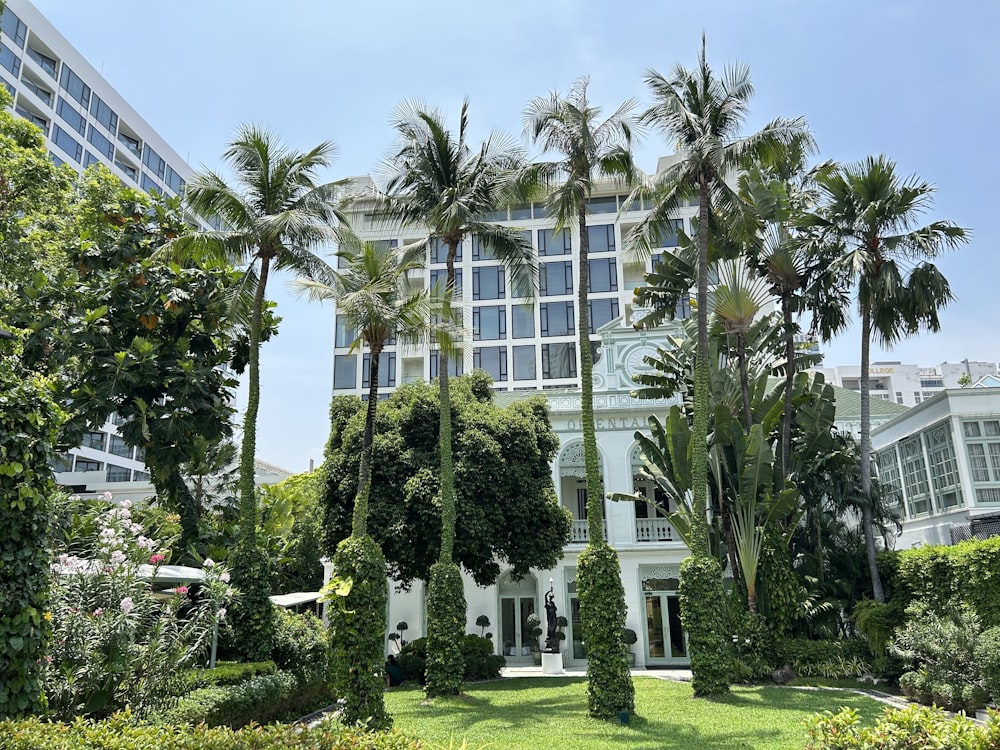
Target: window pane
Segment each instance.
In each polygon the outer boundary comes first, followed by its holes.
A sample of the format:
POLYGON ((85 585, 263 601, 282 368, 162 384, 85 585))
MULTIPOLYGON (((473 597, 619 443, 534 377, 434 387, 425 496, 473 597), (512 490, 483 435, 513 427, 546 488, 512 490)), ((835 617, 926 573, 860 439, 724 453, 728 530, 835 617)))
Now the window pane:
POLYGON ((534 346, 512 346, 513 354, 514 380, 532 380, 536 378, 536 358, 534 346))
MULTIPOLYGON (((382 352, 379 358, 378 377, 378 388, 394 387, 396 384, 396 356, 395 352, 382 352)), ((370 353, 363 354, 362 369, 362 387, 367 389, 370 385, 370 353)))
POLYGON ((500 266, 485 266, 473 268, 473 300, 503 299, 505 295, 504 269, 500 266))
POLYGON ((357 382, 357 359, 356 355, 336 355, 334 358, 334 389, 355 389, 357 382))
POLYGON ((555 296, 573 293, 572 266, 571 261, 556 261, 556 262, 539 263, 539 279, 540 295, 545 296, 555 296))
POLYGON ((109 442, 108 452, 121 457, 131 458, 132 454, 132 448, 126 444, 123 438, 117 435, 111 435, 109 442))
POLYGON ((106 433, 98 431, 91 431, 84 434, 81 442, 81 446, 103 451, 105 450, 105 445, 106 433))
MULTIPOLYGON (((430 262, 443 264, 447 262, 448 247, 440 237, 433 237, 429 239, 430 262)), ((463 243, 459 242, 456 249, 456 253, 455 262, 460 262, 462 259, 463 243)))
MULTIPOLYGON (((443 293, 447 278, 447 269, 432 269, 430 272, 430 284, 432 288, 436 287, 440 284, 440 291, 443 293)), ((455 268, 455 282, 454 297, 462 297, 463 277, 463 273, 461 268, 455 268)))
POLYGON ((109 159, 113 158, 114 152, 114 147, 112 142, 91 125, 89 129, 88 137, 88 141, 92 144, 109 159))
POLYGON ((592 259, 588 261, 589 273, 589 292, 594 293, 616 291, 618 290, 618 279, 616 262, 614 258, 603 258, 601 259, 592 259))
POLYGON ((597 329, 619 316, 619 303, 617 299, 595 299, 588 302, 589 314, 589 333, 594 334, 597 329))
POLYGON ((513 338, 531 338, 535 337, 534 305, 530 304, 512 305, 512 334, 513 338))
POLYGON ((609 213, 617 213, 617 203, 616 196, 606 196, 602 197, 592 198, 587 201, 587 205, 588 213, 592 214, 609 213))
POLYGON ((473 340, 491 340, 506 339, 506 306, 481 306, 473 309, 473 340))
POLYGON ((538 254, 541 256, 548 256, 569 255, 572 249, 570 233, 568 229, 564 229, 557 233, 552 229, 544 229, 538 231, 538 254))
POLYGON ((510 208, 510 220, 515 221, 519 221, 526 220, 531 218, 531 204, 518 204, 510 208))
POLYGON ((574 302, 553 302, 551 303, 541 303, 540 308, 540 328, 542 336, 561 336, 576 334, 574 302))
POLYGON ((615 238, 614 225, 588 226, 589 247, 589 251, 593 253, 611 252, 615 250, 616 245, 615 238))
POLYGON ((86 131, 86 122, 85 117, 81 114, 70 104, 63 98, 63 97, 59 96, 57 103, 57 114, 79 134, 84 135, 86 131))
POLYGON ((542 375, 544 379, 567 378, 576 377, 576 351, 574 343, 561 343, 557 344, 543 344, 541 348, 542 362, 542 375))
POLYGON ((53 142, 76 162, 80 162, 82 158, 83 147, 69 134, 57 125, 53 125, 53 142))
POLYGON ((335 328, 335 347, 342 348, 349 347, 353 342, 357 336, 356 329, 349 326, 346 317, 338 314, 336 317, 335 328))
POLYGON ((92 97, 90 110, 92 115, 112 134, 116 133, 118 119, 117 115, 101 98, 94 94, 92 97))
POLYGON ((63 64, 60 79, 60 84, 70 97, 82 104, 85 109, 89 107, 91 90, 69 67, 63 64))
POLYGON ((113 482, 125 482, 129 481, 131 472, 128 468, 115 465, 111 463, 107 464, 106 481, 113 482))
MULTIPOLYGON (((449 359, 449 375, 455 377, 462 375, 464 362, 461 354, 457 355, 451 355, 449 359)), ((437 350, 430 353, 430 379, 438 378, 439 372, 439 366, 440 354, 437 350)))
POLYGON ((478 347, 474 349, 473 357, 475 368, 481 369, 489 373, 495 382, 502 382, 508 380, 507 363, 507 351, 506 347, 478 347))

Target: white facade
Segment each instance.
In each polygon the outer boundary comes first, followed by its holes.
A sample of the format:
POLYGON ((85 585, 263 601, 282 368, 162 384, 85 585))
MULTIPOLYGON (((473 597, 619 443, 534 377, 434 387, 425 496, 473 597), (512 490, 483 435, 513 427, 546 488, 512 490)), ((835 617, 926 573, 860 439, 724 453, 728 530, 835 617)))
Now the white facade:
MULTIPOLYGON (((967 359, 957 363, 944 362, 934 367, 928 367, 894 361, 872 362, 868 369, 871 398, 908 406, 919 404, 946 389, 961 387, 960 379, 967 375, 970 383, 975 383, 987 376, 998 374, 996 363, 991 362, 973 361, 967 359)), ((861 370, 859 365, 814 368, 823 373, 827 381, 849 390, 860 391, 861 370)))
POLYGON ((893 492, 897 510, 903 520, 903 531, 896 544, 904 548, 922 544, 949 544, 968 535, 968 524, 978 518, 1000 512, 1000 387, 971 387, 962 389, 947 389, 872 431, 872 441, 879 478, 884 487, 893 492))

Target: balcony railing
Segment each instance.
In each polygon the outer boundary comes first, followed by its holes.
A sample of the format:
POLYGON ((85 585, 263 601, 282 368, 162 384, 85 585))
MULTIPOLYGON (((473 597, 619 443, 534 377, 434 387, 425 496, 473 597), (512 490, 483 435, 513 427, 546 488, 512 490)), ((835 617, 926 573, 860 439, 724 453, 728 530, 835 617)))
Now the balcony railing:
MULTIPOLYGON (((587 543, 589 540, 589 535, 588 522, 585 520, 574 520, 572 530, 571 543, 587 543)), ((607 526, 605 522, 603 529, 603 535, 606 542, 607 540, 607 526)))
POLYGON ((664 518, 654 518, 652 519, 636 519, 636 539, 638 543, 647 542, 655 542, 676 541, 678 540, 672 527, 664 518))

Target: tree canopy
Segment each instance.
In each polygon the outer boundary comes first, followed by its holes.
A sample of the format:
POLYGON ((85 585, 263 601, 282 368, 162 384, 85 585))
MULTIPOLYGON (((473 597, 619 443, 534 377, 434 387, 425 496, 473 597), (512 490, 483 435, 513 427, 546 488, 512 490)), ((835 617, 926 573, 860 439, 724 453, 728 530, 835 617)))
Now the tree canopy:
MULTIPOLYGON (((558 503, 549 468, 558 446, 558 438, 552 430, 544 398, 535 396, 502 408, 493 402, 492 384, 485 373, 477 372, 452 380, 452 408, 457 506, 455 559, 481 585, 493 584, 506 562, 517 576, 533 568, 549 569, 556 564, 570 535, 571 517, 558 503)), ((413 383, 402 387, 378 405, 373 446, 369 532, 383 548, 391 575, 405 585, 416 579, 427 580, 439 554, 441 516, 438 447, 438 392, 430 383, 413 383)), ((363 401, 347 396, 335 398, 331 407, 331 436, 323 469, 325 483, 323 499, 328 550, 349 534, 364 430, 363 401)))

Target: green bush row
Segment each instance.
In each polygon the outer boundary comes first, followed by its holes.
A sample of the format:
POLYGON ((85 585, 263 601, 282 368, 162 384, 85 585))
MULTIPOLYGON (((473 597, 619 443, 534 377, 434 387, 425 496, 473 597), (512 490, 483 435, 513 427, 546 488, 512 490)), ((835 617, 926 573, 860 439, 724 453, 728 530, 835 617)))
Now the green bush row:
POLYGON ((272 661, 244 663, 232 662, 219 662, 216 667, 209 669, 191 669, 184 673, 181 679, 182 694, 190 692, 199 688, 214 686, 236 685, 255 677, 262 675, 274 675, 277 671, 277 665, 272 661))
POLYGON ((1000 536, 982 540, 972 540, 951 546, 927 546, 882 554, 879 565, 893 598, 902 611, 914 600, 919 599, 927 603, 931 609, 940 614, 947 612, 954 601, 965 603, 972 607, 981 619, 984 628, 1000 626, 1000 536))
MULTIPOLYGON (((498 679, 502 668, 506 665, 505 657, 493 654, 493 645, 491 640, 475 634, 466 634, 460 642, 462 655, 464 662, 464 680, 472 681, 498 679)), ((423 637, 409 642, 403 647, 399 657, 399 664, 407 681, 423 684, 425 679, 427 639, 423 637)))
POLYGON ((940 709, 912 705, 903 709, 888 709, 873 727, 861 727, 858 710, 846 708, 835 714, 828 712, 815 716, 810 720, 808 750, 911 750, 917 748, 946 748, 950 750, 994 750, 1000 746, 1000 724, 993 718, 983 726, 961 715, 949 716, 940 709))
POLYGON ((325 682, 300 682, 293 673, 278 672, 273 674, 259 675, 236 685, 219 685, 197 689, 179 699, 176 705, 151 716, 149 722, 161 725, 195 725, 203 723, 209 726, 241 727, 253 722, 264 724, 292 713, 299 716, 327 705, 333 701, 325 682))
POLYGON ((117 716, 99 723, 80 720, 71 724, 46 723, 33 718, 18 722, 10 721, 0 722, 0 750, 81 750, 85 748, 99 748, 103 750, 263 750, 267 748, 281 748, 289 750, 417 750, 423 745, 396 732, 370 732, 342 727, 331 722, 312 728, 288 725, 277 725, 239 730, 224 728, 134 725, 127 716, 117 716))

